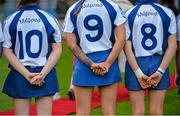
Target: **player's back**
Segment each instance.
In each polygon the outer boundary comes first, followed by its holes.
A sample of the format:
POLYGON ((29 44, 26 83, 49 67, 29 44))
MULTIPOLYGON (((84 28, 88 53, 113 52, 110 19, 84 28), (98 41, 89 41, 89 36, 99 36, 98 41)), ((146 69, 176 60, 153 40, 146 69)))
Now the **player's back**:
POLYGON ((32 5, 30 6, 22 7, 16 12, 7 18, 5 22, 5 33, 6 39, 9 39, 9 43, 7 42, 4 43, 4 46, 8 48, 10 47, 18 58, 20 59, 21 63, 26 66, 43 66, 46 62, 48 57, 48 53, 50 52, 51 47, 51 43, 53 43, 54 39, 53 35, 57 29, 58 28, 56 20, 54 17, 43 11, 36 5, 32 5))
POLYGON ((77 9, 78 9, 81 4, 81 1, 78 2, 71 7, 68 12, 69 12, 71 19, 71 21, 75 27, 74 26, 74 31, 77 36, 79 39, 77 40, 80 40, 79 43, 82 49, 85 53, 89 53, 101 51, 111 49, 115 41, 114 36, 114 28, 118 25, 119 27, 119 23, 124 23, 125 20, 120 13, 121 13, 121 11, 118 6, 117 4, 110 0, 85 0, 83 4, 82 2, 82 7, 79 13, 76 14, 77 9))
MULTIPOLYGON (((155 54, 164 54, 165 50, 167 47, 167 40, 169 35, 175 32, 176 28, 176 26, 173 21, 174 21, 175 18, 173 12, 169 9, 157 3, 153 0, 146 0, 143 2, 147 1, 146 3, 140 2, 136 4, 133 8, 129 10, 126 14, 128 18, 129 29, 131 30, 131 33, 129 37, 133 43, 133 46, 135 51, 135 55, 138 57, 145 56, 149 56, 155 54), (174 28, 172 28, 173 26, 171 25, 174 25, 174 28)), ((140 1, 142 0, 138 0, 140 1)))

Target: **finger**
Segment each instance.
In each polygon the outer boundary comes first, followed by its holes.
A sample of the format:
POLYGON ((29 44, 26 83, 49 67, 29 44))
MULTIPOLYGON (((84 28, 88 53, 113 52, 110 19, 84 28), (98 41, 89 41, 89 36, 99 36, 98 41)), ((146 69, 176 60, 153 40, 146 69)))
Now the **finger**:
POLYGON ((30 81, 31 84, 34 84, 36 79, 34 78, 33 77, 30 81))
POLYGON ((40 74, 38 73, 31 73, 31 76, 30 77, 32 78, 40 74))
POLYGON ((95 73, 95 69, 92 69, 93 73, 95 73))
POLYGON ((150 82, 152 78, 150 76, 147 80, 147 82, 150 82))
POLYGON ((103 74, 100 68, 98 71, 98 75, 102 76, 103 74))
POLYGON ((104 76, 108 71, 106 70, 101 70, 101 72, 104 76))
POLYGON ((98 69, 95 69, 94 72, 97 76, 98 74, 98 69))

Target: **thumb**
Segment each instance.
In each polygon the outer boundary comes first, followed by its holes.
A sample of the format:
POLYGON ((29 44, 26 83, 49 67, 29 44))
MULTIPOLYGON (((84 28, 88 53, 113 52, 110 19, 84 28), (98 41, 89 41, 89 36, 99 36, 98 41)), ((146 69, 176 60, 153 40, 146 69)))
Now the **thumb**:
POLYGON ((147 82, 150 82, 151 78, 152 79, 151 75, 147 80, 147 82))

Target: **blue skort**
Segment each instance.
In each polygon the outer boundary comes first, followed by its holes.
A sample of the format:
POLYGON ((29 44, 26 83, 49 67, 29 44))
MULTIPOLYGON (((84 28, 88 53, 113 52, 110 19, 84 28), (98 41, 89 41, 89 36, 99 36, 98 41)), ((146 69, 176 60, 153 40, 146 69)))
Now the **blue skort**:
MULTIPOLYGON (((120 82, 121 80, 120 70, 118 64, 118 60, 115 60, 115 61, 110 68, 108 73, 107 73, 103 76, 99 76, 94 74, 90 68, 83 63, 77 58, 74 66, 73 81, 73 85, 78 86, 102 86, 109 85, 120 82)), ((105 61, 109 55, 111 51, 112 50, 107 50, 105 51, 99 52, 88 54, 87 55, 90 59, 96 63, 100 63, 105 61)))
MULTIPOLYGON (((20 73, 13 69, 12 68, 6 79, 3 89, 3 93, 4 93, 11 97, 16 98, 29 98, 36 97, 51 96, 55 94, 55 93, 60 91, 59 90, 58 82, 55 69, 53 68, 50 72, 46 77, 45 79, 45 83, 41 86, 39 86, 31 85, 20 73)), ((26 67, 29 71, 33 73, 37 73, 41 72, 41 71, 43 67, 26 67)))

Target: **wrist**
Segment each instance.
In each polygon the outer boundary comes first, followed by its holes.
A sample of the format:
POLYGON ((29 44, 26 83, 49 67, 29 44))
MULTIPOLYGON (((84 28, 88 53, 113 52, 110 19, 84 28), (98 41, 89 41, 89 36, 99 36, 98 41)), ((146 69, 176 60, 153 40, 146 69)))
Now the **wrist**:
POLYGON ((158 74, 162 77, 164 75, 165 71, 165 70, 159 67, 156 72, 158 74))
POLYGON ((31 78, 31 73, 29 72, 27 72, 22 75, 29 81, 32 77, 31 78))
POLYGON ((135 74, 137 78, 142 78, 143 75, 144 77, 144 74, 140 68, 139 68, 133 72, 135 73, 135 74))
POLYGON ((110 61, 105 61, 105 64, 110 67, 112 64, 110 61))
POLYGON ((43 72, 39 73, 39 75, 43 78, 47 77, 45 76, 47 75, 43 72))

